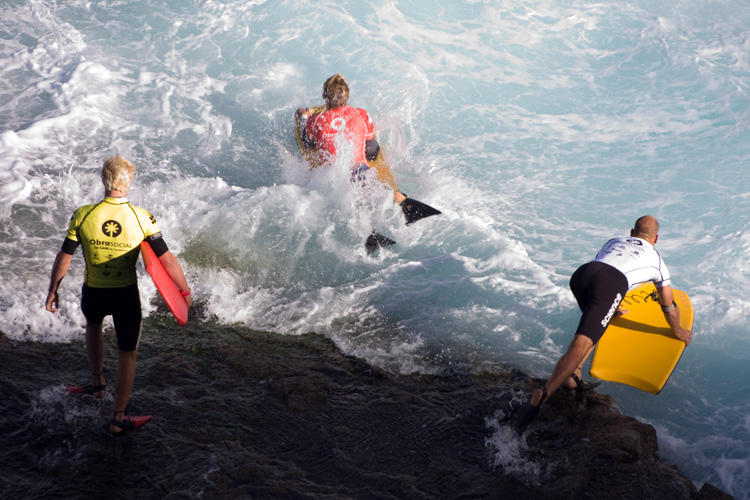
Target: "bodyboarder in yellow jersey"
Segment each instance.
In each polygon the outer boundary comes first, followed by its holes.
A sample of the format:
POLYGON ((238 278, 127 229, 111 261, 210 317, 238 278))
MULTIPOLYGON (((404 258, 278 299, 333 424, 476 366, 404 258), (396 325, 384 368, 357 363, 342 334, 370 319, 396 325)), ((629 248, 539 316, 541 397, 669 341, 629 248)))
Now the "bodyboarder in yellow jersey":
POLYGON ((82 244, 86 263, 85 281, 82 288, 81 309, 86 319, 86 349, 94 384, 84 388, 84 392, 102 399, 106 393, 106 382, 104 376, 104 345, 102 331, 104 316, 113 316, 118 348, 118 364, 115 379, 114 404, 114 417, 109 424, 109 430, 114 436, 135 428, 135 423, 124 414, 134 380, 137 350, 141 332, 141 307, 135 268, 141 241, 147 240, 167 272, 185 297, 188 306, 192 305, 190 290, 180 265, 165 243, 154 218, 146 211, 129 203, 126 197, 136 168, 124 158, 116 156, 105 160, 102 170, 102 179, 105 189, 105 199, 98 204, 81 207, 73 214, 66 237, 53 265, 45 308, 54 314, 59 308, 58 288, 69 268, 72 257, 77 247, 82 244))

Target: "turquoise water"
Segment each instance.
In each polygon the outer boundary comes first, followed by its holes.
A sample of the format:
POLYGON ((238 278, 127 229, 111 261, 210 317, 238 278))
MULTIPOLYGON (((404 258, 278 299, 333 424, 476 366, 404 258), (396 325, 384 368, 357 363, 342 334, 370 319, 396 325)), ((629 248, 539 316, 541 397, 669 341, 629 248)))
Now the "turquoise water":
MULTIPOLYGON (((659 249, 671 268, 674 287, 688 291, 695 307, 695 337, 663 392, 656 396, 608 383, 601 390, 614 395, 623 411, 657 427, 662 454, 699 482, 710 482, 740 498, 750 498, 750 340, 745 319, 750 311, 748 160, 750 156, 750 12, 743 1, 659 3, 402 1, 361 2, 253 1, 126 1, 106 2, 0 1, 0 126, 0 329, 12 339, 63 342, 82 338, 83 318, 78 307, 83 268, 80 252, 63 287, 63 309, 54 317, 42 309, 51 265, 73 210, 102 196, 98 171, 104 157, 123 153, 140 169, 129 197, 155 214, 169 244, 182 261, 206 317, 292 335, 315 331, 333 339, 342 350, 396 373, 519 369, 546 377, 570 339, 579 314, 566 284, 571 273, 611 237, 626 234, 637 216, 650 212, 662 221, 659 249), (402 191, 442 210, 444 214, 406 228, 385 191, 377 193, 374 212, 354 215, 355 197, 343 164, 309 174, 291 133, 295 108, 319 103, 322 81, 337 71, 351 83, 351 104, 370 110, 402 191), (373 224, 400 244, 367 258, 362 243, 373 224)), ((141 280, 144 299, 157 293, 148 280, 141 280)))

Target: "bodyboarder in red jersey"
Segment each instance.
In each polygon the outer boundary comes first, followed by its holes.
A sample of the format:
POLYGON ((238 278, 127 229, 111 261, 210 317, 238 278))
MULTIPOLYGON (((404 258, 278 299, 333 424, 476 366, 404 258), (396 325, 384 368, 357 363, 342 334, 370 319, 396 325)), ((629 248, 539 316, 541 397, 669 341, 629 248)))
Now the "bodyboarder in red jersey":
MULTIPOLYGON (((368 162, 377 158, 380 148, 375 136, 374 124, 366 110, 349 106, 349 87, 343 76, 339 72, 325 81, 322 96, 326 103, 326 107, 322 112, 313 113, 310 108, 299 108, 295 114, 304 124, 300 131, 306 147, 317 149, 319 162, 323 165, 332 163, 337 157, 337 141, 344 140, 353 147, 354 154, 351 169, 353 181, 363 180, 365 172, 370 169, 368 162)), ((399 205, 407 198, 394 187, 394 201, 399 205)))
MULTIPOLYGON (((349 94, 349 87, 343 76, 338 73, 325 80, 322 96, 326 103, 325 107, 307 108, 296 109, 295 117, 298 145, 304 156, 314 168, 321 165, 329 165, 336 160, 341 146, 347 144, 353 151, 351 170, 351 182, 365 182, 368 172, 372 167, 380 182, 390 186, 394 192, 393 201, 399 205, 406 218, 407 225, 429 216, 440 214, 440 211, 421 202, 408 197, 399 191, 390 169, 381 156, 372 120, 366 110, 348 106, 349 94)), ((365 245, 368 255, 383 246, 394 245, 394 241, 373 231, 366 241, 365 245)))

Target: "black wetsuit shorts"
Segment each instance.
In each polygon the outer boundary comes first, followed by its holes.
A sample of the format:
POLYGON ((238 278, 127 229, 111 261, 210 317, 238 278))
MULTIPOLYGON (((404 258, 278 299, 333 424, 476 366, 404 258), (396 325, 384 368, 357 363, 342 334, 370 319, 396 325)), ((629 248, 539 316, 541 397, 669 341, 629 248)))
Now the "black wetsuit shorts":
POLYGON ((105 316, 112 315, 117 339, 118 349, 124 351, 133 351, 137 349, 140 339, 142 315, 140 297, 137 284, 118 288, 94 288, 84 284, 82 290, 81 308, 88 324, 101 324, 105 316))
POLYGON ((624 274, 615 268, 607 264, 593 261, 583 265, 576 270, 570 279, 570 287, 582 312, 581 318, 576 333, 590 338, 595 344, 600 340, 611 320, 614 316, 621 301, 624 297, 628 289, 628 281, 624 274))

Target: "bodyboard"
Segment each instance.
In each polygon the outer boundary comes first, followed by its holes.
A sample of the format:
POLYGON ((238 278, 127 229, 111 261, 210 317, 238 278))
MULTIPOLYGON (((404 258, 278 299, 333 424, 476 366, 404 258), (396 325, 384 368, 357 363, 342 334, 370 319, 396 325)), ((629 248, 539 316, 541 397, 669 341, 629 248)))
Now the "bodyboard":
MULTIPOLYGON (((398 191, 392 172, 384 155, 382 144, 376 159, 367 162, 370 168, 375 170, 377 177, 379 181, 390 186, 394 191, 398 191)), ((310 170, 321 166, 316 147, 308 148, 302 139, 302 129, 303 123, 298 116, 295 115, 295 134, 298 147, 304 159, 308 162, 310 170)), ((325 111, 326 105, 321 105, 308 108, 312 116, 325 111)))
POLYGON ((188 319, 188 306, 178 287, 169 276, 162 264, 149 244, 144 240, 140 246, 145 269, 151 277, 157 289, 180 326, 185 326, 188 319))
MULTIPOLYGON (((626 384, 647 392, 658 394, 665 385, 675 368, 684 350, 686 344, 674 336, 662 312, 655 287, 652 283, 646 283, 628 292, 619 307, 630 311, 626 314, 614 318, 597 345, 590 369, 590 374, 595 378, 626 384)), ((680 310, 680 326, 688 331, 692 329, 694 315, 692 305, 686 293, 672 288, 675 301, 680 310)))

